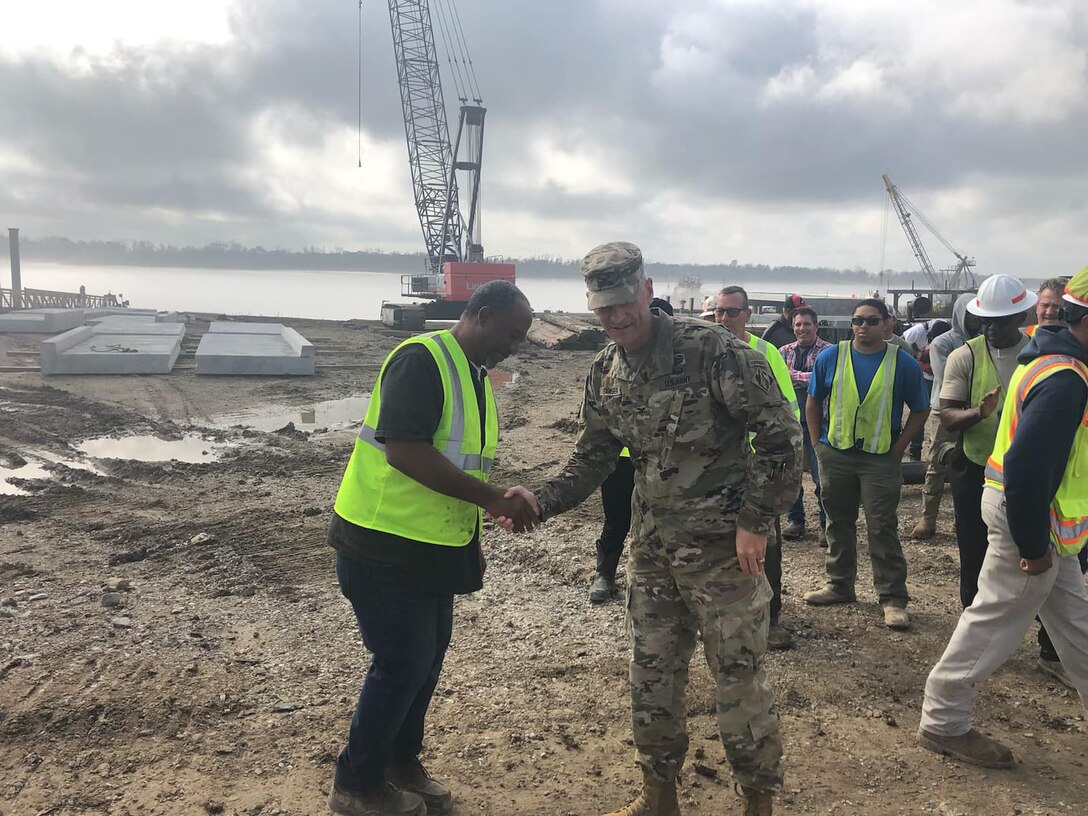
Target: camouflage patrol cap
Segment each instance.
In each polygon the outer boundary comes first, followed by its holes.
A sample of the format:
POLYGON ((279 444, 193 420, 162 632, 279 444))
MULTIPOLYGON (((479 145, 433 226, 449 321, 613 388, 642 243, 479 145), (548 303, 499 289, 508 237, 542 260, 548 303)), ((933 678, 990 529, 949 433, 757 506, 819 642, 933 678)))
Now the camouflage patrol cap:
POLYGON ((640 287, 644 282, 643 261, 641 250, 634 244, 627 242, 610 242, 596 247, 586 254, 579 266, 586 283, 589 310, 634 302, 640 287))

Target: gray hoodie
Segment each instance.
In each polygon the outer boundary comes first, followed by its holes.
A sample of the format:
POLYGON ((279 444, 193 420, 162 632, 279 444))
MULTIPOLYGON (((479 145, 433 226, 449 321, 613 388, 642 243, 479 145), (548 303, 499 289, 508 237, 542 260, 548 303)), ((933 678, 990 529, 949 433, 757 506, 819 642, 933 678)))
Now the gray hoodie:
POLYGON ((957 298, 952 311, 952 329, 936 338, 929 347, 931 365, 933 373, 933 383, 931 395, 931 410, 938 413, 941 407, 939 397, 945 364, 952 351, 966 343, 973 335, 968 335, 964 325, 967 306, 977 295, 966 292, 957 298))

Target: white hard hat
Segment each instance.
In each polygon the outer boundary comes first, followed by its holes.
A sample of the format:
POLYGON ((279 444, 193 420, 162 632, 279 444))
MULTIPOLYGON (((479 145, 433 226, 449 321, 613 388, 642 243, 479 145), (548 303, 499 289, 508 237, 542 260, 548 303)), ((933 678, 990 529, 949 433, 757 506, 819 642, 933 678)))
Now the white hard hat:
POLYGON ((999 274, 986 278, 979 287, 976 297, 967 304, 967 311, 975 316, 997 318, 1019 314, 1034 307, 1038 299, 1036 294, 1027 290, 1021 280, 1012 276, 999 274))

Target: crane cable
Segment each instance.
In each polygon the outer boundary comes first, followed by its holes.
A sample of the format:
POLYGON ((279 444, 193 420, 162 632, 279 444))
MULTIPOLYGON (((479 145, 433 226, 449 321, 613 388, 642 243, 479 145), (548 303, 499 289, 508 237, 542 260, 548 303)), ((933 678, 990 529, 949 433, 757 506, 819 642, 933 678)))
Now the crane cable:
POLYGON ((890 201, 890 194, 883 195, 883 202, 881 234, 880 263, 878 269, 878 281, 883 278, 885 267, 887 235, 889 219, 890 201))
POLYGON ((477 79, 475 73, 474 66, 461 23, 458 9, 456 4, 456 0, 447 0, 455 19, 458 33, 460 40, 463 45, 463 59, 467 62, 468 72, 471 77, 474 90, 474 101, 478 104, 482 104, 482 100, 477 79))
POLYGON ((453 76, 455 88, 459 99, 463 104, 467 101, 468 87, 468 79, 463 74, 454 49, 452 29, 451 23, 447 21, 445 11, 440 0, 437 4, 439 24, 439 28, 447 58, 453 76))
POLYGON ((363 95, 362 84, 363 72, 362 68, 363 62, 363 21, 362 10, 363 0, 358 0, 358 124, 357 128, 358 150, 358 167, 362 169, 362 113, 363 95))

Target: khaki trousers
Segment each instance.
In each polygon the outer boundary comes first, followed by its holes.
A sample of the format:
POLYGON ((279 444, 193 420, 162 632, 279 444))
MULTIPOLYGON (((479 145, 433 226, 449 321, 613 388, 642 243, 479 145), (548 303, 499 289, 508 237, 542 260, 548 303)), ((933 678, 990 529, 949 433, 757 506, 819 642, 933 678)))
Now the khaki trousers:
POLYGON ((1083 704, 1088 708, 1088 591, 1076 557, 1059 557, 1052 551, 1054 563, 1046 573, 1032 577, 1019 570, 1020 555, 1008 527, 1003 493, 989 487, 983 490, 982 513, 989 531, 989 541, 976 595, 972 605, 963 612, 945 652, 927 679, 920 728, 942 736, 959 736, 970 730, 972 708, 980 686, 1016 652, 1036 615, 1042 619, 1068 674, 1079 692, 1083 704))

